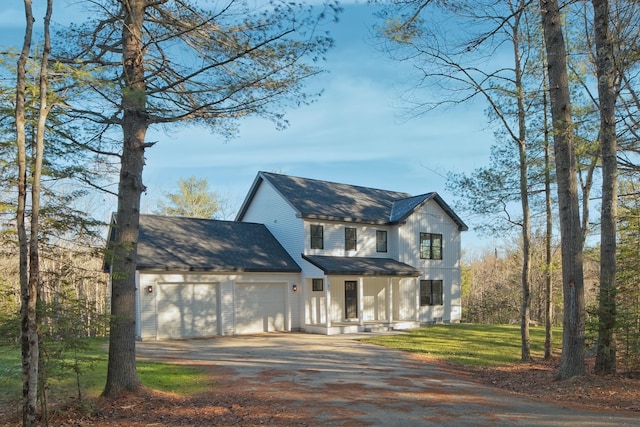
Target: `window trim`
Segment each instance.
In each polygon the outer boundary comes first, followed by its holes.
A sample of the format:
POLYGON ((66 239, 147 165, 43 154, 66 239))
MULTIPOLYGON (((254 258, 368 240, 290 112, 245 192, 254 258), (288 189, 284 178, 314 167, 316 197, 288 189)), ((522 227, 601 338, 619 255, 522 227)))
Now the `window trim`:
POLYGON ((376 230, 376 252, 381 253, 387 253, 388 251, 388 235, 387 230, 376 230), (381 240, 379 236, 384 235, 384 240, 381 240), (382 244, 384 245, 384 249, 382 251, 380 245, 382 244))
POLYGON ((321 278, 313 278, 312 281, 312 292, 320 292, 324 290, 324 280, 321 278))
POLYGON ((357 251, 357 229, 354 227, 346 227, 344 228, 345 236, 345 251, 357 251), (353 236, 348 235, 350 231, 353 232, 353 236))
POLYGON ((443 293, 444 289, 443 280, 439 279, 429 279, 425 280, 420 280, 420 306, 440 306, 444 305, 444 297, 443 293), (439 288, 439 293, 438 290, 438 286, 439 288))
POLYGON ((324 249, 324 229, 323 225, 317 224, 310 224, 310 249, 324 249), (314 230, 317 232, 314 234, 314 230))
POLYGON ((419 251, 420 259, 442 260, 442 248, 443 238, 442 234, 434 233, 425 233, 421 232, 420 235, 419 251), (439 245, 434 245, 435 241, 439 242, 439 245), (428 249, 425 247, 425 243, 428 243, 428 249), (428 256, 424 252, 428 250, 428 256))

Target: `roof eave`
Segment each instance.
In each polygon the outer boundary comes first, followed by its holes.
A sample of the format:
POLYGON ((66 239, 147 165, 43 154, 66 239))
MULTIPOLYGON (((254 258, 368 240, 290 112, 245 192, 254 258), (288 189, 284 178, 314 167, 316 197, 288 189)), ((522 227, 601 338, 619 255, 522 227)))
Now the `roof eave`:
POLYGON ((136 270, 143 272, 192 272, 215 273, 221 274, 228 273, 299 273, 302 271, 300 268, 296 269, 292 268, 274 269, 256 268, 242 268, 220 267, 221 268, 181 266, 183 267, 169 266, 153 266, 137 265, 136 270))
POLYGON ((309 257, 302 253, 302 258, 311 264, 323 271, 327 275, 359 276, 372 277, 418 277, 422 275, 422 272, 415 270, 403 272, 394 272, 390 275, 388 271, 387 272, 357 271, 348 271, 348 272, 337 270, 333 270, 325 268, 321 265, 309 257))
POLYGON ((313 214, 304 214, 304 213, 299 216, 303 219, 308 220, 312 220, 334 222, 348 222, 361 224, 382 225, 393 225, 397 222, 382 221, 357 218, 338 217, 332 216, 313 214))

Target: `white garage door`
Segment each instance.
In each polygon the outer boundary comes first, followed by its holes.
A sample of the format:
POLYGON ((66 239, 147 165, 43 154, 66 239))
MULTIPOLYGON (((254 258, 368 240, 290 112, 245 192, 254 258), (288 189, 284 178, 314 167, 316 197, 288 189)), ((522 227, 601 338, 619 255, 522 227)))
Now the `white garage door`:
POLYGON ((195 284, 181 283, 179 284, 159 284, 157 298, 157 334, 159 339, 202 337, 218 335, 217 320, 217 284, 195 284))
POLYGON ((284 331, 286 327, 286 284, 280 283, 262 283, 258 284, 238 283, 236 286, 236 302, 234 311, 235 317, 235 334, 247 334, 278 331, 284 331))

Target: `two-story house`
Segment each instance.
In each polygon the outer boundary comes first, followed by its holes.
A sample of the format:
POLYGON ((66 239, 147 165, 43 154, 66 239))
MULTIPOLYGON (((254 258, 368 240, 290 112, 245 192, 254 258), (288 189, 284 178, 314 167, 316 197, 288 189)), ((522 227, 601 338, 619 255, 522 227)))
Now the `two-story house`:
MULTIPOLYGON (((434 322, 459 322, 461 314, 460 264, 461 234, 468 227, 435 192, 414 196, 403 193, 264 172, 259 171, 234 221, 224 221, 141 215, 138 251, 136 318, 137 334, 140 339, 156 339, 256 333, 271 331, 300 331, 329 334, 363 331, 381 328, 406 328, 434 322)), ((110 239, 118 225, 111 222, 110 239)))
POLYGON ((382 325, 386 327, 409 327, 433 321, 458 322, 461 315, 460 263, 461 249, 461 231, 467 230, 467 226, 435 192, 414 196, 404 193, 263 172, 259 172, 237 216, 237 220, 264 224, 301 268, 301 305, 293 324, 305 331, 323 333, 355 332, 382 325))

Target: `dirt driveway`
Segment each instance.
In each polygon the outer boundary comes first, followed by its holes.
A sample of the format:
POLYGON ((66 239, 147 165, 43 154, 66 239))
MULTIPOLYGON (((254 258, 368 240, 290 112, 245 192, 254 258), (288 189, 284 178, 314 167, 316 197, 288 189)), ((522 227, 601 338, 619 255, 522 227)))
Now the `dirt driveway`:
POLYGON ((552 405, 527 399, 478 384, 443 368, 429 363, 415 355, 359 342, 356 335, 330 336, 288 333, 178 341, 142 342, 137 344, 138 357, 175 363, 206 366, 212 369, 222 390, 232 386, 235 393, 257 394, 272 403, 278 412, 304 413, 304 425, 319 426, 560 426, 607 426, 640 425, 640 420, 632 414, 605 414, 552 405))

